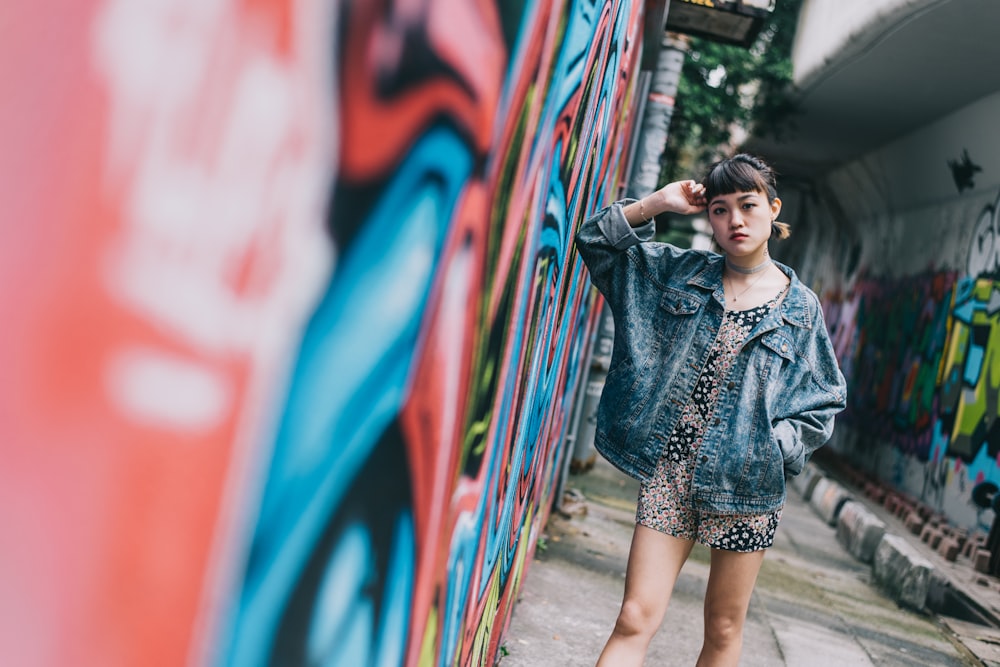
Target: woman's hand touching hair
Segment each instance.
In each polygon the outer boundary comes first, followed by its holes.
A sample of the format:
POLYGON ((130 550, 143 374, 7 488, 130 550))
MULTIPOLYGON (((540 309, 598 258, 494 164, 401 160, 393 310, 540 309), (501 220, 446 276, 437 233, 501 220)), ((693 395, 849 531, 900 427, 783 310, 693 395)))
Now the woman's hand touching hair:
POLYGON ((663 212, 670 212, 682 215, 689 215, 703 211, 706 206, 705 189, 703 185, 693 180, 670 182, 651 196, 660 198, 662 202, 663 212))
POLYGON ((703 211, 706 207, 705 190, 703 185, 693 180, 684 180, 669 183, 651 194, 624 207, 624 212, 627 220, 631 226, 637 227, 650 221, 657 215, 664 213, 673 213, 681 215, 689 215, 703 211))

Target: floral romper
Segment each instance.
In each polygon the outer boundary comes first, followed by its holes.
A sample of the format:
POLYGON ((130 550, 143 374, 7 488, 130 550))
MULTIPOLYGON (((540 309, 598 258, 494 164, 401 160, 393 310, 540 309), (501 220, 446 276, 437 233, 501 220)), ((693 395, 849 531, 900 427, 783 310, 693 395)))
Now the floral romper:
POLYGON ((777 305, 786 290, 787 286, 776 297, 761 306, 745 311, 726 311, 720 330, 692 395, 670 437, 654 474, 641 485, 637 509, 637 523, 679 538, 695 540, 711 548, 740 552, 751 552, 769 548, 772 544, 782 509, 762 515, 724 515, 701 512, 694 509, 690 500, 690 492, 697 451, 702 442, 703 433, 714 408, 719 391, 731 368, 740 347, 753 328, 777 305))

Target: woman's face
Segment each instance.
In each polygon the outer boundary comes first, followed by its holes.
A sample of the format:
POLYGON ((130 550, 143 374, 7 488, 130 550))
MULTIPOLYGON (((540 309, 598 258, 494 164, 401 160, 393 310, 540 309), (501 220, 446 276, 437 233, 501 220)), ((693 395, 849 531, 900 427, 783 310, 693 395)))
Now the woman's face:
POLYGON ((748 257, 758 254, 762 254, 771 233, 771 224, 780 211, 781 202, 776 197, 773 202, 769 202, 765 194, 753 191, 714 196, 708 204, 707 211, 716 241, 725 253, 733 257, 748 257))

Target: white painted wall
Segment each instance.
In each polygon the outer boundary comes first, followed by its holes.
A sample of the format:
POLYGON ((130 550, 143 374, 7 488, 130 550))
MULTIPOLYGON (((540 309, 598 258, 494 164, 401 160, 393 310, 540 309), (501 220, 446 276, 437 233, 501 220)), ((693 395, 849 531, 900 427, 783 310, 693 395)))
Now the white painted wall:
POLYGON ((855 55, 866 48, 887 30, 891 30, 907 16, 941 0, 805 0, 801 10, 792 56, 794 66, 793 79, 797 86, 803 87, 829 63, 855 55))
POLYGON ((849 267, 838 264, 843 258, 827 246, 860 243, 860 264, 876 275, 903 276, 929 268, 967 270, 971 240, 977 220, 984 207, 996 199, 1000 185, 1000 91, 838 169, 817 184, 821 204, 807 200, 802 192, 782 191, 786 203, 781 217, 793 224, 794 233, 786 251, 779 245, 775 252, 801 258, 801 271, 807 276, 828 282, 851 278, 841 274, 849 267), (964 150, 982 170, 973 175, 974 189, 958 192, 948 162, 961 159, 964 150), (803 252, 818 244, 829 248, 826 252, 803 252))

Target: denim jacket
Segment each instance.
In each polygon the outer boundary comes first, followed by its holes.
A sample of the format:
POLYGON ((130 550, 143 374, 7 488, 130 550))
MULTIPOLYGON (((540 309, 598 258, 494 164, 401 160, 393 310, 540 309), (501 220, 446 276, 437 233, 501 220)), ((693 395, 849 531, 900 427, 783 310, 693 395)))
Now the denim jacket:
MULTIPOLYGON (((575 239, 593 282, 607 300, 615 319, 615 338, 611 362, 598 409, 595 446, 612 464, 641 481, 653 473, 670 435, 694 389, 724 316, 723 255, 705 251, 680 249, 670 244, 651 242, 655 225, 651 222, 633 229, 626 220, 619 201, 584 222, 575 239)), ((799 473, 813 452, 832 436, 835 415, 846 406, 846 384, 833 352, 818 298, 787 266, 775 263, 792 281, 783 301, 754 328, 739 352, 719 395, 698 452, 692 482, 692 499, 697 510, 722 514, 756 514, 776 510, 785 503, 785 478, 799 473)))

